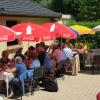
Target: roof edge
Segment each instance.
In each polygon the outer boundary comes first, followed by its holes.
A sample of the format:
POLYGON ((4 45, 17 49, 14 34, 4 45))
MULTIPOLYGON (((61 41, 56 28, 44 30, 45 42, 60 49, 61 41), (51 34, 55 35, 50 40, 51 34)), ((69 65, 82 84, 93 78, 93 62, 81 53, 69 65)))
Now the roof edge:
POLYGON ((21 17, 34 17, 41 18, 39 17, 44 18, 61 18, 62 16, 63 15, 59 16, 47 16, 35 15, 29 15, 25 14, 19 15, 13 14, 15 15, 11 14, 6 14, 2 13, 4 14, 0 14, 0 16, 8 16, 21 17))

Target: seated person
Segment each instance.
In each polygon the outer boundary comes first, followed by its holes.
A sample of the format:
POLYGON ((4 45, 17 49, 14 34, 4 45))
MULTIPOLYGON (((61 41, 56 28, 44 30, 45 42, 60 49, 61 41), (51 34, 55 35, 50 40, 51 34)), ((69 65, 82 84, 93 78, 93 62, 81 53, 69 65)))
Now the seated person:
POLYGON ((57 63, 64 59, 64 57, 63 53, 61 49, 61 44, 59 43, 60 44, 55 44, 53 47, 53 51, 52 56, 56 61, 57 63))
POLYGON ((64 48, 63 49, 63 53, 65 57, 65 59, 71 59, 69 60, 73 59, 73 52, 72 51, 67 44, 66 44, 64 48))
POLYGON ((0 59, 0 63, 1 67, 6 68, 7 68, 9 63, 11 63, 11 60, 9 58, 9 54, 7 50, 4 50, 2 53, 2 57, 0 59))
POLYGON ((16 74, 17 77, 15 78, 10 82, 10 86, 12 91, 9 97, 11 97, 15 95, 18 95, 18 92, 21 92, 18 90, 19 86, 19 78, 16 78, 19 77, 22 73, 23 73, 27 70, 26 65, 23 63, 22 58, 17 56, 15 59, 16 64, 15 67, 14 67, 11 69, 7 68, 9 69, 6 69, 4 70, 10 73, 16 73, 16 74))
POLYGON ((38 44, 38 46, 36 48, 38 54, 38 58, 42 67, 43 65, 45 69, 45 71, 50 71, 51 73, 52 69, 52 64, 50 58, 48 54, 45 50, 45 47, 40 44, 38 44))
POLYGON ((20 56, 22 59, 23 61, 25 58, 23 54, 22 53, 22 49, 24 48, 19 48, 16 52, 15 57, 14 55, 14 59, 18 56, 20 56))
POLYGON ((64 53, 65 59, 64 64, 66 65, 65 68, 69 67, 70 63, 72 66, 73 60, 73 52, 72 51, 67 44, 66 44, 63 50, 63 55, 64 53))
POLYGON ((29 69, 32 67, 32 59, 28 57, 26 57, 24 61, 25 64, 28 70, 29 69))
POLYGON ((45 69, 49 69, 53 66, 50 59, 49 55, 46 53, 45 55, 43 67, 44 65, 45 69))
POLYGON ((33 51, 35 48, 32 46, 31 45, 25 53, 24 56, 27 57, 28 56, 28 52, 33 51))
POLYGON ((55 63, 56 61, 55 72, 59 73, 62 67, 62 64, 61 64, 64 59, 64 57, 63 53, 61 49, 61 44, 60 43, 58 44, 53 45, 53 49, 52 58, 54 61, 55 63))
POLYGON ((35 50, 28 52, 28 59, 30 64, 29 65, 28 67, 27 65, 28 69, 32 68, 35 69, 39 67, 40 67, 40 62, 38 58, 37 59, 37 55, 36 50, 35 50))
POLYGON ((68 40, 66 40, 65 45, 66 45, 70 48, 74 48, 73 47, 72 43, 68 40))

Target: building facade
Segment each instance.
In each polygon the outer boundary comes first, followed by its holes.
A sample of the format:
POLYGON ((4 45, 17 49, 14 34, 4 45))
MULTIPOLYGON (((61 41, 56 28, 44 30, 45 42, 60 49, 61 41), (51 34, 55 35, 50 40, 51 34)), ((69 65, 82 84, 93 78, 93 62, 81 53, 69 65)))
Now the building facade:
MULTIPOLYGON (((61 16, 61 14, 55 12, 42 7, 38 5, 34 4, 33 3, 31 0, 0 0, 0 25, 2 25, 10 27, 16 24, 22 23, 31 22, 38 24, 42 24, 47 22, 51 22, 52 20, 50 19, 56 18, 60 18, 61 16)), ((0 57, 3 50, 8 50, 10 54, 10 57, 12 57, 12 56, 19 47, 23 47, 23 53, 27 50, 28 46, 37 44, 33 42, 21 42, 16 39, 15 41, 5 43, 5 42, 0 43, 0 57)), ((47 44, 51 42, 52 41, 48 41, 47 44)))

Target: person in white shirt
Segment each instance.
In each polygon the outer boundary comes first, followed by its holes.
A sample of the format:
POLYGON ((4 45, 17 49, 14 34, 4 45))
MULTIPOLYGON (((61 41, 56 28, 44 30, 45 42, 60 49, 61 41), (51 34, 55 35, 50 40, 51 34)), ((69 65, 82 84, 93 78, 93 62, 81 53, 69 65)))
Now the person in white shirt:
POLYGON ((72 51, 67 45, 67 43, 63 49, 63 53, 65 57, 64 64, 65 69, 68 70, 69 67, 70 69, 70 71, 71 69, 73 73, 74 65, 74 61, 73 56, 74 56, 72 51))
POLYGON ((63 50, 63 55, 64 53, 65 59, 69 58, 67 59, 73 59, 73 54, 72 50, 68 47, 66 46, 68 45, 66 45, 63 50))

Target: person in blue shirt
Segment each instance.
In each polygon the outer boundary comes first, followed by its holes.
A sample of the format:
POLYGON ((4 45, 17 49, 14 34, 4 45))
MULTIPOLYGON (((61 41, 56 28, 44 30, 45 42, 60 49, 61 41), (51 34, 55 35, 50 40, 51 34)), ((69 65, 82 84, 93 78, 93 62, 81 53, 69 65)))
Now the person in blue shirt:
POLYGON ((10 73, 15 73, 16 71, 18 76, 23 73, 27 70, 26 66, 23 62, 22 58, 18 56, 15 58, 15 67, 14 67, 10 69, 9 68, 5 70, 10 73))
POLYGON ((26 66, 23 62, 21 56, 20 58, 19 56, 15 58, 16 66, 15 64, 16 68, 16 69, 18 76, 25 72, 27 70, 26 66))
POLYGON ((37 54, 35 49, 32 51, 28 52, 28 57, 31 61, 31 63, 28 67, 28 69, 35 69, 40 67, 40 62, 38 58, 37 59, 37 54))
POLYGON ((52 65, 50 58, 48 54, 45 50, 45 47, 43 45, 39 44, 38 45, 36 48, 38 54, 38 58, 42 67, 43 65, 46 73, 47 72, 54 73, 53 63, 52 65))
POLYGON ((19 85, 19 78, 17 78, 18 77, 26 71, 27 71, 26 65, 24 64, 22 58, 18 56, 15 58, 15 67, 14 67, 10 69, 9 68, 5 70, 10 73, 15 73, 16 72, 16 78, 13 79, 11 81, 9 84, 12 91, 10 95, 8 96, 11 97, 17 95, 19 95, 17 94, 21 91, 18 90, 19 86, 18 83, 19 85))
POLYGON ((51 62, 50 58, 48 54, 49 53, 45 53, 44 64, 43 65, 46 69, 50 69, 53 65, 51 62))

